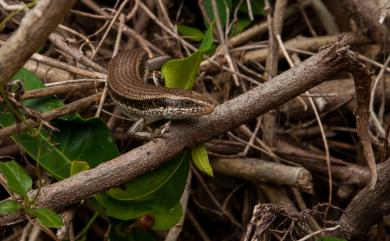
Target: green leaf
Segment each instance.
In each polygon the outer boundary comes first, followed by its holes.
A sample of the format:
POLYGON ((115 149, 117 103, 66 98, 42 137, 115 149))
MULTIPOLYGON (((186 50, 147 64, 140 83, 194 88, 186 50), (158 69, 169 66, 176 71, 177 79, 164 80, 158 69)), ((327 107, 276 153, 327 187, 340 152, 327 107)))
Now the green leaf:
POLYGON ((234 22, 233 28, 231 34, 232 36, 236 35, 240 33, 251 24, 251 20, 247 18, 239 18, 235 24, 234 22))
POLYGON ((7 186, 10 191, 18 194, 23 197, 26 197, 27 192, 31 189, 32 185, 32 180, 27 174, 25 171, 16 161, 12 160, 13 161, 5 162, 0 162, 0 171, 3 173, 7 180, 7 186))
POLYGON ((213 171, 211 166, 209 160, 206 148, 205 147, 203 144, 197 146, 191 150, 191 155, 193 162, 198 169, 208 175, 213 177, 213 171))
MULTIPOLYGON (((51 123, 61 131, 53 133, 52 137, 54 142, 58 145, 55 146, 70 160, 70 165, 73 160, 82 160, 88 163, 91 168, 95 167, 101 163, 119 156, 119 151, 114 141, 108 128, 103 120, 99 118, 83 119, 76 115, 74 118, 67 120, 58 119, 51 123)), ((69 175, 70 171, 66 174, 69 175)))
POLYGON ((138 200, 144 198, 149 195, 161 188, 174 177, 174 176, 182 166, 182 162, 185 161, 184 156, 181 158, 176 158, 170 161, 156 170, 145 174, 139 177, 134 180, 127 182, 119 187, 110 189, 107 194, 116 199, 124 201, 138 200))
MULTIPOLYGON (((189 168, 188 155, 184 154, 170 161, 175 161, 179 160, 181 163, 174 174, 165 184, 155 191, 146 196, 145 196, 140 199, 129 201, 123 201, 115 199, 105 193, 99 194, 95 196, 96 200, 104 207, 106 216, 107 215, 118 219, 125 220, 133 219, 148 214, 156 215, 168 212, 174 207, 176 206, 180 199, 185 186, 189 168)), ((163 166, 158 168, 165 168, 163 166)))
POLYGON ((90 168, 89 164, 87 162, 81 161, 73 161, 71 165, 70 174, 71 176, 76 174, 80 172, 85 170, 89 170, 90 168))
POLYGON ((316 238, 316 241, 346 241, 348 240, 342 239, 341 239, 334 237, 319 237, 321 238, 316 238))
MULTIPOLYGON (((96 118, 85 120, 78 117, 70 120, 60 120, 54 121, 51 123, 61 131, 50 133, 43 129, 39 130, 35 128, 13 136, 14 141, 22 146, 25 152, 27 153, 36 161, 55 177, 58 179, 64 179, 70 175, 72 160, 83 160, 87 161, 89 165, 93 167, 107 160, 109 160, 119 155, 119 152, 104 122, 100 119, 96 118)), ((4 116, 0 112, 0 124, 3 124, 2 120, 4 116)))
MULTIPOLYGON (((225 26, 227 19, 227 14, 231 12, 232 2, 232 0, 216 0, 218 13, 220 18, 221 24, 223 26, 225 26)), ((211 0, 204 0, 203 2, 206 13, 211 21, 215 20, 213 9, 211 4, 211 0)))
POLYGON ((214 22, 211 23, 211 24, 206 31, 206 32, 202 41, 200 47, 198 51, 204 53, 208 51, 212 46, 214 40, 213 37, 213 30, 214 22))
POLYGON ((195 52, 190 56, 186 58, 182 59, 177 59, 169 61, 164 64, 161 71, 164 77, 165 81, 165 86, 169 88, 175 88, 188 89, 186 90, 192 89, 195 81, 195 78, 197 74, 199 69, 199 65, 202 59, 202 52, 195 52))
POLYGON ((152 230, 158 231, 160 230, 164 230, 168 229, 172 227, 177 223, 178 223, 181 218, 183 214, 182 208, 180 202, 176 205, 176 206, 166 213, 161 214, 157 214, 154 216, 155 220, 153 227, 152 225, 152 230))
MULTIPOLYGON (((67 178, 70 174, 72 160, 84 160, 92 167, 118 156, 119 152, 105 123, 100 118, 95 118, 84 120, 76 114, 68 117, 61 117, 51 123, 61 131, 52 133, 42 128, 39 129, 35 128, 27 130, 11 137, 24 149, 23 150, 56 178, 61 179, 67 178)), ((45 112, 62 106, 62 102, 50 97, 43 97, 24 101, 23 104, 33 109, 45 112)), ((34 75, 25 69, 21 69, 12 79, 21 79, 26 90, 29 90, 44 87, 41 81, 34 75)), ((5 111, 4 106, 0 105, 0 126, 5 127, 14 124, 15 120, 11 114, 5 111)))
POLYGON ((48 132, 42 129, 40 131, 37 129, 31 129, 19 134, 12 136, 15 142, 19 144, 27 154, 31 157, 36 161, 56 178, 58 179, 62 179, 66 178, 69 174, 70 164, 70 160, 56 147, 56 143, 53 142, 48 132))
POLYGON ((0 202, 0 214, 13 214, 17 212, 21 209, 21 206, 17 201, 13 200, 3 200, 1 201, 0 202))
POLYGON ((61 217, 52 210, 47 208, 28 208, 30 209, 26 209, 27 213, 34 217, 36 217, 41 225, 51 228, 59 228, 63 226, 63 222, 61 217))
POLYGON ((175 59, 167 62, 163 66, 161 71, 164 77, 165 81, 165 86, 169 88, 179 88, 188 90, 192 88, 195 82, 195 79, 199 69, 199 67, 203 57, 203 54, 211 48, 213 41, 212 30, 213 24, 208 29, 205 34, 199 50, 195 52, 187 58, 181 59, 175 59))
POLYGON ((199 42, 203 39, 204 35, 199 29, 191 27, 184 25, 177 25, 177 30, 184 38, 188 38, 192 40, 192 41, 199 42))

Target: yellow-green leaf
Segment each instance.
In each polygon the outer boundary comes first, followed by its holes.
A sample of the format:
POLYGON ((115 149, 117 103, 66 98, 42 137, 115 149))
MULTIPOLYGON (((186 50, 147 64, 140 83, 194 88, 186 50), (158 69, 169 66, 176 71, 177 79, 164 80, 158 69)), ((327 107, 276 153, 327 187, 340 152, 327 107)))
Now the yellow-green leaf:
POLYGON ((192 40, 192 41, 199 42, 203 39, 204 35, 199 29, 191 27, 184 25, 177 25, 177 30, 184 38, 188 38, 192 40))
POLYGON ((192 159, 196 167, 201 171, 205 173, 210 176, 213 176, 213 171, 211 166, 209 160, 206 148, 205 147, 203 144, 201 144, 192 149, 191 154, 192 159))
POLYGON ((0 214, 11 214, 15 213, 21 209, 21 206, 17 201, 13 200, 3 200, 1 201, 0 202, 0 214))
POLYGON ((165 86, 169 88, 175 88, 188 89, 186 90, 192 89, 197 74, 203 57, 203 54, 209 50, 212 46, 213 41, 212 30, 213 24, 211 24, 205 34, 202 42, 198 50, 188 57, 181 59, 176 59, 169 61, 163 65, 161 71, 164 77, 165 81, 165 86))
POLYGON ((212 22, 208 28, 205 34, 199 49, 198 51, 205 53, 206 52, 212 47, 213 39, 213 30, 214 22, 212 22))
POLYGON ((77 174, 77 173, 85 170, 89 170, 90 168, 89 164, 87 162, 81 161, 73 161, 71 165, 70 174, 71 176, 77 174))
POLYGON ((31 215, 32 216, 36 217, 41 225, 51 228, 59 228, 63 225, 63 221, 61 217, 52 210, 48 208, 33 208, 29 209, 26 209, 27 213, 31 215))

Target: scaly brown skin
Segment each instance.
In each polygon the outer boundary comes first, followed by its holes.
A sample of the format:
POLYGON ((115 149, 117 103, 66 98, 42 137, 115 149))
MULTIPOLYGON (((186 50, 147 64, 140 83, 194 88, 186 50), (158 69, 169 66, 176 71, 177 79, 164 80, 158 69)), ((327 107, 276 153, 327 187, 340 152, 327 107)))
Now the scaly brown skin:
POLYGON ((167 88, 148 84, 144 82, 144 78, 147 71, 147 64, 148 56, 143 50, 139 49, 127 50, 121 52, 112 59, 108 69, 108 88, 110 95, 115 103, 119 106, 124 114, 135 120, 143 119, 146 124, 154 122, 161 119, 184 119, 196 117, 210 113, 214 110, 214 105, 209 102, 200 94, 196 92, 173 88, 167 88))

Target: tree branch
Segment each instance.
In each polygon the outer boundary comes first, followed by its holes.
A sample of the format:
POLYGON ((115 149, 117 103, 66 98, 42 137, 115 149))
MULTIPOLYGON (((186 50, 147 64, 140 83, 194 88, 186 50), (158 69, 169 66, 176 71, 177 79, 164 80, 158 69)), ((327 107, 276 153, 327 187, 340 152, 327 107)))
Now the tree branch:
POLYGON ((380 7, 377 1, 353 0, 343 0, 342 3, 346 11, 356 22, 358 26, 360 31, 364 33, 368 33, 376 42, 382 45, 382 47, 386 47, 390 39, 388 32, 389 24, 388 22, 380 23, 381 14, 380 7))
POLYGON ((386 162, 378 165, 378 180, 373 190, 370 185, 368 185, 356 195, 354 199, 350 203, 338 222, 341 228, 331 233, 332 236, 341 237, 351 240, 359 236, 366 235, 370 227, 378 221, 384 214, 383 209, 380 208, 384 203, 390 199, 390 174, 390 158, 386 162))
MULTIPOLYGON (((40 194, 36 200, 36 207, 46 207, 58 210, 98 193, 103 192, 111 188, 133 179, 155 168, 176 155, 184 149, 214 138, 259 116, 306 91, 346 68, 349 61, 345 61, 349 37, 343 37, 337 42, 321 51, 301 64, 285 72, 262 85, 216 107, 213 113, 193 120, 175 121, 172 125, 170 131, 161 138, 156 139, 130 151, 110 161, 103 163, 91 170, 81 172, 64 180, 41 188, 40 194)), ((0 216, 0 225, 10 224, 23 218, 22 214, 0 216)))
POLYGON ((76 0, 59 0, 55 1, 47 0, 40 0, 34 8, 28 12, 24 18, 23 18, 19 27, 0 49, 0 71, 1 85, 4 86, 11 77, 18 71, 37 49, 43 45, 49 35, 62 20, 62 19, 73 5, 76 0))

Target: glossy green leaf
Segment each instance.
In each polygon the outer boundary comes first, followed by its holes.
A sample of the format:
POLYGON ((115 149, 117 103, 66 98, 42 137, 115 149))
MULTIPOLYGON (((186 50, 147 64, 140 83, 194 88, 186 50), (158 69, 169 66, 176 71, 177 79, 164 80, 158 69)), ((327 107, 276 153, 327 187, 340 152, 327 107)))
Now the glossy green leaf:
POLYGON ((0 202, 0 214, 13 214, 17 212, 21 209, 21 206, 17 201, 13 200, 3 200, 1 201, 0 202))
POLYGON ((127 182, 119 187, 110 189, 107 194, 116 199, 124 201, 137 200, 144 198, 149 195, 156 191, 169 182, 182 166, 185 157, 184 155, 180 158, 176 158, 170 161, 159 168, 153 171, 139 177, 134 180, 127 182))
POLYGON ((13 136, 14 141, 24 148, 22 149, 36 161, 56 178, 58 179, 62 179, 66 178, 69 174, 70 166, 70 161, 56 146, 56 145, 46 131, 42 129, 40 131, 36 129, 31 129, 19 134, 13 136))
POLYGON ((203 32, 196 28, 191 27, 184 25, 177 25, 177 30, 184 38, 188 38, 192 40, 193 41, 198 42, 202 41, 202 40, 204 36, 203 32))
POLYGON ((204 37, 198 50, 200 52, 204 53, 208 51, 209 51, 212 46, 214 40, 213 37, 213 32, 214 22, 212 22, 212 23, 208 28, 205 33, 204 37))
POLYGON ((3 173, 7 180, 7 186, 10 191, 18 194, 23 197, 26 197, 27 192, 31 189, 32 185, 32 180, 27 174, 25 171, 16 161, 12 160, 13 161, 4 162, 0 162, 0 171, 3 173))
POLYGON ((70 174, 71 176, 76 174, 80 172, 85 170, 89 170, 90 168, 89 164, 87 162, 81 161, 73 161, 71 165, 70 174))
POLYGON ((155 215, 168 212, 174 207, 176 206, 180 199, 185 186, 189 168, 188 157, 182 155, 178 157, 181 161, 181 165, 167 182, 157 190, 141 199, 130 201, 123 201, 115 199, 105 193, 96 195, 95 197, 98 202, 104 207, 106 215, 119 219, 124 220, 134 219, 143 215, 150 214, 155 215))
POLYGON ((213 171, 211 166, 209 160, 206 148, 205 147, 202 143, 191 150, 191 155, 193 162, 198 169, 208 175, 213 177, 213 171))
MULTIPOLYGON (((80 160, 87 161, 89 165, 93 167, 120 154, 105 124, 101 119, 95 118, 85 120, 74 114, 72 117, 61 117, 51 123, 61 131, 57 132, 49 132, 42 128, 41 129, 33 128, 11 137, 24 149, 24 151, 55 177, 58 179, 64 179, 70 175, 72 160, 80 160)), ((50 97, 43 97, 24 101, 23 104, 30 108, 44 112, 57 108, 63 104, 60 101, 50 97)), ((25 69, 21 69, 13 78, 22 80, 25 89, 29 90, 43 87, 42 82, 34 75, 25 69)), ((15 123, 13 116, 9 113, 5 111, 4 106, 0 106, 0 125, 3 127, 11 125, 15 123)))
MULTIPOLYGON (((79 118, 75 118, 71 120, 58 120, 51 123, 61 131, 49 134, 47 131, 43 130, 32 129, 13 136, 13 140, 22 146, 25 151, 57 179, 63 179, 69 176, 72 163, 72 160, 83 160, 87 161, 89 165, 93 167, 107 160, 109 160, 119 155, 119 152, 104 122, 100 119, 96 118, 85 120, 79 118)), ((0 112, 0 123, 2 123, 2 115, 0 112)))
POLYGON ((106 215, 118 219, 123 220, 127 220, 134 219, 143 215, 150 214, 152 209, 153 202, 147 202, 127 201, 123 201, 115 199, 105 193, 100 193, 94 196, 96 200, 103 208, 103 210, 99 210, 106 215))
MULTIPOLYGON (((101 163, 119 156, 119 151, 105 123, 99 118, 83 119, 77 116, 67 120, 58 119, 51 123, 61 131, 52 134, 52 138, 55 143, 57 148, 69 159, 71 164, 73 160, 81 160, 87 162, 91 168, 95 167, 101 163)), ((66 174, 69 175, 70 171, 66 174)))
POLYGON ((27 213, 34 217, 36 217, 41 225, 51 228, 59 228, 63 226, 63 222, 62 217, 61 217, 56 213, 52 210, 47 208, 28 208, 30 209, 26 209, 27 213))
POLYGON ((168 229, 172 227, 177 223, 178 223, 181 218, 183 215, 182 207, 180 203, 180 201, 176 206, 166 213, 161 214, 157 214, 154 216, 155 220, 153 227, 152 225, 152 230, 158 231, 160 230, 164 230, 168 229))
POLYGON ((207 51, 212 47, 213 39, 212 32, 213 24, 208 29, 205 34, 199 50, 195 52, 187 58, 181 59, 175 59, 167 62, 163 66, 161 71, 164 77, 165 81, 165 86, 169 88, 179 88, 188 90, 192 88, 195 82, 195 79, 199 69, 199 67, 203 57, 203 54, 207 51))
MULTIPOLYGON (((215 0, 217 4, 217 9, 222 26, 225 26, 227 19, 228 13, 231 13, 232 1, 233 0, 215 0)), ((203 2, 206 13, 211 21, 215 20, 214 14, 211 2, 211 0, 204 0, 203 2)))

